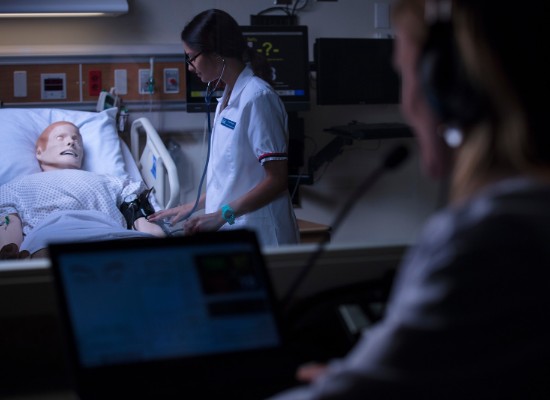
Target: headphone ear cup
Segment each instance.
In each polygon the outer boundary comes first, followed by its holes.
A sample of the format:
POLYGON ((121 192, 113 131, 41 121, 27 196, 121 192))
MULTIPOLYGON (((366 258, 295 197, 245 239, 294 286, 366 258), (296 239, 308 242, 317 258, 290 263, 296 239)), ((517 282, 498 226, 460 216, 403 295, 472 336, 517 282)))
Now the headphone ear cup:
POLYGON ((430 30, 420 58, 419 67, 420 81, 428 101, 433 110, 443 123, 460 127, 465 127, 478 121, 486 115, 486 98, 472 83, 468 77, 460 56, 454 36, 452 24, 448 22, 437 22, 430 26, 430 30))

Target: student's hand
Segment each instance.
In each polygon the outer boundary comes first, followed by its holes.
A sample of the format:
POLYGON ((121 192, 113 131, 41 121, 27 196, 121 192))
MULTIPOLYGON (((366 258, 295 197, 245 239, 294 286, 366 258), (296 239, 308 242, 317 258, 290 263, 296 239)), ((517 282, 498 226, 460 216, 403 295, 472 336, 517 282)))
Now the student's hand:
POLYGON ((221 215, 221 211, 217 211, 217 212, 206 214, 191 218, 184 222, 183 227, 185 234, 188 235, 193 234, 199 232, 212 231, 216 231, 220 229, 226 222, 221 215))
POLYGON ((296 380, 303 382, 312 382, 324 374, 327 368, 326 364, 316 363, 309 363, 303 365, 299 367, 296 373, 296 380))
POLYGON ((194 206, 191 204, 185 204, 176 207, 156 212, 148 216, 147 219, 148 221, 153 222, 161 221, 165 219, 169 219, 170 224, 173 225, 188 216, 194 206))

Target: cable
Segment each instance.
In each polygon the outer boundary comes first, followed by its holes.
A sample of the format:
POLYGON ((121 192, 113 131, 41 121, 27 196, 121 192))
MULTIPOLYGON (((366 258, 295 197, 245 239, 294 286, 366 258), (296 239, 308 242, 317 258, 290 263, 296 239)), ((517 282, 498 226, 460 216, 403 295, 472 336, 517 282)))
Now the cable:
POLYGON ((282 6, 270 7, 259 12, 258 13, 257 15, 260 15, 268 13, 275 11, 281 11, 288 15, 289 16, 293 16, 295 15, 297 11, 301 11, 302 10, 308 5, 309 1, 309 0, 295 0, 291 7, 287 5, 288 6, 282 6), (303 2, 302 6, 298 7, 298 6, 302 1, 304 1, 303 2))
POLYGON ((274 11, 282 11, 288 15, 289 17, 291 14, 288 8, 289 7, 271 7, 258 12, 257 16, 258 15, 260 15, 268 13, 274 11))
MULTIPOLYGON (((208 95, 208 86, 207 88, 207 94, 205 97, 206 108, 207 118, 207 152, 205 164, 203 170, 200 181, 195 202, 191 210, 179 221, 188 219, 196 210, 198 206, 200 199, 202 191, 202 187, 205 179, 209 162, 211 146, 211 134, 212 132, 211 125, 210 106, 211 96, 208 95)), ((181 231, 184 229, 180 229, 173 232, 181 231)), ((207 84, 210 85, 210 82, 207 84)))
POLYGON ((300 0, 295 0, 295 2, 292 9, 291 15, 295 15, 297 11, 301 11, 302 10, 308 5, 309 1, 310 0, 304 0, 304 4, 300 7, 298 7, 298 4, 302 1, 300 0))
MULTIPOLYGON (((211 90, 210 88, 212 80, 208 82, 206 90, 205 101, 207 120, 207 152, 205 164, 203 170, 200 181, 195 202, 191 210, 182 218, 179 220, 182 221, 188 219, 196 210, 198 206, 202 192, 202 187, 206 176, 211 150, 211 139, 212 131, 210 109, 212 95, 214 94, 218 87, 220 83, 224 73, 226 65, 223 59, 223 65, 222 70, 213 88, 211 90)), ((172 232, 172 234, 176 232, 182 231, 184 229, 179 229, 172 232)))

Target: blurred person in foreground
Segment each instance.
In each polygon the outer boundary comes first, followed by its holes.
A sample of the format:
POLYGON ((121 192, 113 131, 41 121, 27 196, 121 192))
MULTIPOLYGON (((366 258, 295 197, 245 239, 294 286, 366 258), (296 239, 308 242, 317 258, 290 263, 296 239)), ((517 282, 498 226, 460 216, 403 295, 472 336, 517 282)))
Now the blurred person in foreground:
POLYGON ((323 364, 302 366, 297 378, 309 384, 276 395, 273 399, 519 399, 550 398, 550 344, 546 320, 550 314, 550 144, 546 106, 537 95, 549 91, 549 61, 537 38, 546 37, 548 10, 543 2, 529 0, 520 6, 495 0, 461 0, 447 1, 397 0, 393 7, 393 19, 396 36, 394 63, 402 78, 402 111, 414 130, 419 143, 424 171, 430 176, 450 179, 449 204, 429 219, 416 245, 412 247, 399 268, 384 318, 367 331, 346 357, 323 364))

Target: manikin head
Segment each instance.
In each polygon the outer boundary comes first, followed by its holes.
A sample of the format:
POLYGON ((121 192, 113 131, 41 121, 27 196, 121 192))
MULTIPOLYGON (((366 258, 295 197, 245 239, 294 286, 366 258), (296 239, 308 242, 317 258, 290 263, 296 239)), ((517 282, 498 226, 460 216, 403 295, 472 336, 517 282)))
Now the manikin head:
POLYGON ((82 167, 84 152, 82 138, 78 128, 73 123, 63 121, 53 123, 46 128, 39 137, 36 143, 36 157, 43 171, 47 171, 59 169, 79 169, 82 167))

